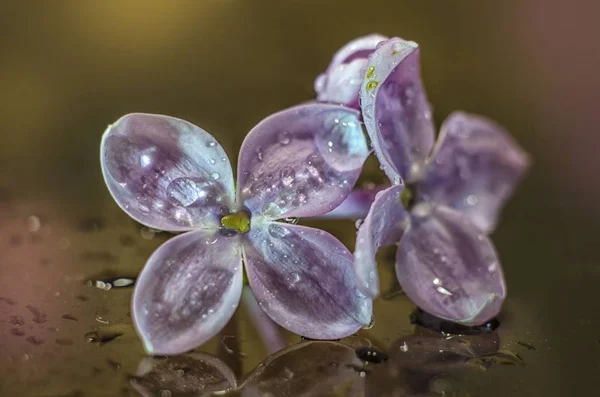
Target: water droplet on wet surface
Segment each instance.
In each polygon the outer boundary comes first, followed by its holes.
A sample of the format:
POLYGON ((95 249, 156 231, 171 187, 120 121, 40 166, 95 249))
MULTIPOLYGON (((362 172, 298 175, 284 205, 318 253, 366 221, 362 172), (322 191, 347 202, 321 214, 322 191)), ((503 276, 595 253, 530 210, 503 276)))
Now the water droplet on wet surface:
POLYGON ((121 332, 109 330, 99 330, 95 331, 89 332, 84 335, 85 340, 89 343, 94 343, 99 345, 103 345, 112 341, 113 341, 124 334, 121 332))
POLYGON ((388 359, 388 355, 386 353, 379 350, 373 347, 363 346, 365 347, 360 347, 355 350, 357 357, 362 360, 373 363, 382 363, 388 359))
POLYGON ((33 336, 31 336, 26 338, 26 341, 34 345, 40 345, 44 343, 44 340, 40 338, 33 336))
POLYGON ((214 172, 210 174, 210 177, 214 180, 218 180, 220 178, 220 174, 218 172, 214 172))
POLYGON ((217 143, 214 141, 207 141, 205 145, 210 148, 216 147, 217 143))
POLYGON ((21 316, 10 316, 10 318, 9 322, 14 325, 24 325, 25 323, 24 318, 21 316))
POLYGON ((25 335, 25 331, 19 328, 13 328, 10 330, 11 334, 12 334, 16 336, 23 336, 25 335))

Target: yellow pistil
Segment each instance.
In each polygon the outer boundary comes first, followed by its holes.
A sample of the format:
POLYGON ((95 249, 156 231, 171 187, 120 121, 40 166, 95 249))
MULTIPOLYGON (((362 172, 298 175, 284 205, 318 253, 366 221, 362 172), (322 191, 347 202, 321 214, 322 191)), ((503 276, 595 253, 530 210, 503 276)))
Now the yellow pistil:
POLYGON ((223 228, 234 231, 239 234, 247 233, 250 229, 250 219, 247 213, 242 211, 236 213, 225 216, 221 218, 221 224, 223 228))
POLYGON ((406 209, 410 209, 412 207, 413 201, 413 195, 411 189, 407 187, 405 187, 402 192, 400 196, 400 200, 406 209))

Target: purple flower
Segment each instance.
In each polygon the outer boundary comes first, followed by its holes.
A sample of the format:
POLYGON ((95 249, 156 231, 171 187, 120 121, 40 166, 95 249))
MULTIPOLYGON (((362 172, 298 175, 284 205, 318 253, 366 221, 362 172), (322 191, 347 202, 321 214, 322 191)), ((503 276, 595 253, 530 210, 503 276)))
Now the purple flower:
POLYGON ((317 77, 314 84, 314 88, 317 94, 317 100, 324 102, 339 103, 357 109, 359 108, 359 93, 369 55, 374 51, 378 43, 387 40, 387 37, 377 34, 371 34, 351 41, 345 45, 335 54, 326 71, 317 77))
POLYGON ((360 93, 363 118, 377 157, 383 169, 393 185, 379 193, 358 233, 355 255, 355 269, 361 290, 372 298, 380 292, 374 256, 380 247, 397 243, 396 274, 402 288, 418 307, 438 317, 465 324, 480 324, 498 314, 506 294, 504 277, 496 251, 487 235, 495 226, 501 206, 512 193, 530 163, 528 156, 502 128, 488 119, 461 112, 452 113, 443 124, 438 141, 434 148, 434 128, 430 109, 420 77, 418 45, 394 37, 381 45, 369 58, 360 93))
POLYGON ((104 177, 111 193, 121 208, 136 220, 152 228, 175 232, 186 232, 169 240, 155 251, 139 276, 133 296, 132 311, 134 324, 143 339, 146 350, 152 354, 177 354, 198 346, 220 331, 232 316, 239 302, 243 283, 242 259, 245 264, 250 286, 261 307, 271 319, 293 332, 315 339, 337 339, 351 334, 371 321, 371 300, 357 290, 352 264, 353 256, 336 238, 322 230, 279 222, 283 218, 320 215, 336 207, 347 196, 359 175, 368 151, 356 110, 328 104, 308 104, 281 111, 265 119, 251 130, 244 141, 239 155, 237 186, 235 190, 232 169, 226 153, 210 134, 189 122, 167 116, 143 114, 126 115, 108 128, 102 139, 101 160, 104 177))

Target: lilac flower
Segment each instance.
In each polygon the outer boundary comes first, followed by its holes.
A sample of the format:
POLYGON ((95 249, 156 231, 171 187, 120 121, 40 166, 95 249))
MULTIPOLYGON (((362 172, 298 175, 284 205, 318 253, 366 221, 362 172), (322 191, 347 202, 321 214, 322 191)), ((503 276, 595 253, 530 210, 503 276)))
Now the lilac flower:
POLYGON ((325 104, 307 104, 282 111, 263 120, 249 132, 240 150, 236 190, 229 160, 222 147, 204 130, 186 121, 162 115, 136 114, 126 115, 108 128, 102 139, 101 160, 104 177, 111 193, 121 208, 136 220, 152 228, 175 232, 186 232, 171 239, 156 250, 144 267, 134 291, 132 309, 134 324, 143 339, 146 350, 152 354, 177 354, 198 346, 221 330, 234 313, 240 299, 243 281, 242 257, 245 264, 250 286, 261 307, 271 319, 293 332, 315 339, 337 339, 351 334, 371 321, 371 300, 358 291, 352 267, 353 256, 336 238, 322 230, 279 222, 283 218, 318 215, 330 211, 346 197, 358 177, 368 151, 356 110, 325 104))
POLYGON ((434 129, 430 109, 420 77, 418 44, 393 38, 380 45, 369 58, 360 94, 363 117, 377 157, 393 185, 379 193, 358 233, 355 255, 355 268, 360 288, 369 296, 375 297, 379 291, 375 257, 379 247, 397 244, 396 273, 403 290, 420 308, 438 317, 465 324, 480 324, 498 314, 506 294, 504 277, 495 249, 487 235, 495 226, 501 206, 512 193, 530 163, 528 156, 500 126, 485 118, 461 112, 452 113, 443 124, 438 141, 434 148, 434 129))
POLYGON ((322 102, 329 102, 342 104, 346 106, 359 109, 359 92, 368 60, 368 56, 374 51, 378 43, 387 40, 387 37, 377 34, 371 34, 351 41, 345 45, 335 54, 326 71, 318 76, 314 84, 314 88, 317 94, 317 99, 322 102))

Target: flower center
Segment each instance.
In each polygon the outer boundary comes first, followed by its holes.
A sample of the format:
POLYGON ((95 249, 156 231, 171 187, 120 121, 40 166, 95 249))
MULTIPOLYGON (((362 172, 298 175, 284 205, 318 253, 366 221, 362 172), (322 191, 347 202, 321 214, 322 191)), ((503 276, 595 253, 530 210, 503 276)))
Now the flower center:
POLYGON ((243 210, 238 212, 226 215, 221 218, 221 225, 226 231, 231 232, 237 234, 242 234, 247 233, 250 229, 251 222, 250 221, 250 214, 243 210))
POLYGON ((408 210, 409 210, 414 206, 415 202, 415 198, 413 192, 413 187, 408 185, 406 185, 402 192, 400 196, 400 200, 407 211, 408 210))

